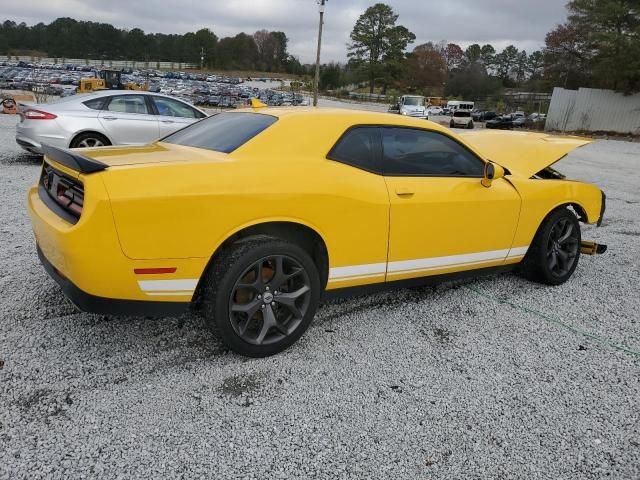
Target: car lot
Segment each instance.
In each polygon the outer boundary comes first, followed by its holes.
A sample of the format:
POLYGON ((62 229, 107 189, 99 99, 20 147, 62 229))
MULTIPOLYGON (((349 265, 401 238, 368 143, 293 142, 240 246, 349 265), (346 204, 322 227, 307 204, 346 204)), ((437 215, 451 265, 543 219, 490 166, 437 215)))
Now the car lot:
POLYGON ((169 319, 115 318, 77 313, 39 266, 24 204, 27 187, 37 178, 40 160, 21 152, 13 140, 16 116, 0 116, 0 217, 0 258, 2 262, 0 320, 0 478, 128 477, 305 478, 637 478, 640 474, 640 339, 638 283, 640 279, 640 177, 637 172, 640 143, 602 141, 575 151, 557 167, 569 176, 599 184, 608 194, 608 208, 602 228, 585 227, 583 237, 609 244, 609 253, 600 257, 583 257, 572 280, 558 288, 535 285, 512 275, 362 297, 324 305, 306 335, 292 349, 269 359, 251 360, 228 353, 195 315, 169 319))
MULTIPOLYGON (((231 108, 246 105, 248 99, 254 97, 271 106, 294 105, 308 104, 308 100, 299 93, 288 91, 280 91, 276 88, 289 86, 290 82, 276 79, 264 78, 245 81, 245 79, 223 75, 169 71, 165 72, 151 70, 147 71, 131 71, 122 74, 122 84, 146 85, 150 92, 170 95, 196 105, 210 107, 231 108)), ((54 97, 74 95, 81 79, 94 77, 100 69, 87 66, 73 70, 65 70, 62 65, 37 68, 18 67, 14 65, 0 65, 0 90, 9 94, 14 90, 38 91, 54 97)))

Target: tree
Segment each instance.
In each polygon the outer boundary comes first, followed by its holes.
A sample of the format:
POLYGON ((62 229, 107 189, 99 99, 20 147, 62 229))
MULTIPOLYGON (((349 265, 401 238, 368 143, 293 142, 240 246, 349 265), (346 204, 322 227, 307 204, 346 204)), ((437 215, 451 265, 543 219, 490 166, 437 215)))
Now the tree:
POLYGON ((609 88, 626 92, 640 91, 640 3, 636 0, 572 0, 567 5, 569 15, 566 23, 559 26, 547 35, 545 51, 545 77, 551 82, 571 87, 590 86, 609 88))
POLYGON ((415 35, 404 26, 396 25, 398 17, 390 6, 379 3, 367 9, 359 18, 350 34, 351 42, 348 47, 349 51, 348 55, 354 64, 363 67, 367 74, 370 93, 373 93, 375 81, 378 76, 386 76, 394 70, 398 62, 403 58, 406 47, 415 40, 415 35))
POLYGON ((468 64, 473 64, 481 61, 482 57, 482 50, 479 44, 471 44, 464 52, 464 61, 468 64))
POLYGON ((542 51, 534 51, 528 56, 527 61, 526 68, 526 72, 529 78, 534 80, 540 78, 542 74, 544 66, 544 57, 542 51))
POLYGON ((443 95, 442 89, 447 79, 447 66, 442 49, 430 42, 417 46, 408 57, 406 64, 406 70, 404 86, 431 95, 443 95))
POLYGON ((104 60, 121 59, 144 61, 159 61, 200 63, 200 53, 204 50, 205 64, 210 67, 217 66, 222 68, 263 69, 302 73, 304 69, 298 60, 290 56, 287 50, 288 39, 284 32, 257 32, 253 37, 242 33, 219 42, 217 36, 210 30, 206 28, 180 35, 174 34, 146 33, 137 27, 130 30, 119 29, 110 24, 82 21, 69 18, 59 18, 47 25, 40 23, 31 27, 8 20, 0 23, 0 54, 32 50, 43 56, 104 60), (267 44, 258 49, 256 40, 263 36, 267 44))
POLYGON ((515 46, 509 45, 500 53, 495 56, 495 70, 498 77, 502 80, 505 85, 512 83, 512 76, 518 62, 519 52, 515 46))
POLYGON ((575 25, 576 29, 585 35, 586 54, 591 57, 590 63, 592 67, 595 83, 600 86, 627 91, 640 91, 640 3, 636 0, 574 0, 568 3, 569 15, 569 24, 575 25))
POLYGON ((480 58, 486 69, 490 72, 492 71, 495 64, 496 59, 495 58, 496 54, 496 50, 491 44, 486 44, 481 47, 481 54, 480 58))
POLYGON ((320 71, 319 86, 320 90, 334 90, 338 88, 343 85, 342 80, 342 69, 340 65, 336 63, 329 63, 321 66, 320 71))
POLYGON ((461 66, 464 58, 464 53, 462 49, 459 45, 453 43, 449 43, 443 47, 443 53, 447 67, 448 72, 457 69, 461 66))
POLYGON ((560 85, 566 88, 577 88, 588 84, 590 76, 590 56, 586 51, 584 43, 584 36, 575 25, 564 24, 559 26, 547 34, 545 39, 544 60, 544 76, 551 85, 560 85))

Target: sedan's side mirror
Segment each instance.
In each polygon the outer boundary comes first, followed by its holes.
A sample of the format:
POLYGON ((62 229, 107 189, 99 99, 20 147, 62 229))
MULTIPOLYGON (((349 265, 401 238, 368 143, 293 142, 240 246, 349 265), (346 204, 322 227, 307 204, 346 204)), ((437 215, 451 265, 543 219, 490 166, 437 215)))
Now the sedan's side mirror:
POLYGON ((503 167, 492 162, 488 162, 485 164, 484 175, 481 184, 485 187, 490 187, 493 181, 504 177, 505 171, 503 167))

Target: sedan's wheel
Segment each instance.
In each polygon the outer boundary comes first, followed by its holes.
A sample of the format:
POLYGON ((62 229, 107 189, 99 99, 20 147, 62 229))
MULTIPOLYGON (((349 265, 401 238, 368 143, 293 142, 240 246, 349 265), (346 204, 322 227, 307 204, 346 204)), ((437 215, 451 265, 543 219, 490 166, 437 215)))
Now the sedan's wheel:
POLYGON ((89 148, 107 146, 111 145, 108 139, 102 135, 94 132, 89 132, 78 135, 72 142, 71 145, 72 148, 89 148))
POLYGON ((450 123, 450 128, 454 128, 455 126, 454 122, 452 120, 450 123))
POLYGON ((580 254, 581 233, 577 217, 569 210, 563 207, 549 215, 542 224, 535 237, 532 245, 523 262, 522 271, 525 276, 535 281, 552 285, 558 285, 568 280, 577 266, 580 254))
POLYGON ((205 287, 205 309, 207 321, 220 335, 225 344, 238 353, 249 356, 261 357, 280 352, 295 342, 308 327, 316 311, 320 295, 320 282, 315 264, 304 250, 293 244, 271 237, 255 237, 235 243, 215 261, 205 287))

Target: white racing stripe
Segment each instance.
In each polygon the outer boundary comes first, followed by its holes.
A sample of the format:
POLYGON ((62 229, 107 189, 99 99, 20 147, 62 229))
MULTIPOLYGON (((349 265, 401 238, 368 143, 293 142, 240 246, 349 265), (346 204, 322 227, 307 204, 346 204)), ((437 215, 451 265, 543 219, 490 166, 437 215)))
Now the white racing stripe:
POLYGON ((386 270, 386 263, 378 263, 374 264, 368 264, 353 266, 339 267, 331 268, 328 276, 332 279, 336 278, 355 277, 383 275, 386 270))
MULTIPOLYGON (((448 268, 477 265, 485 263, 521 257, 526 254, 528 247, 515 247, 515 248, 467 254, 380 263, 338 267, 330 268, 329 275, 329 282, 337 282, 382 277, 386 274, 395 275, 448 268)), ((185 296, 193 294, 199 279, 175 279, 173 280, 139 280, 138 285, 147 295, 156 296, 166 295, 177 296, 185 296)))
POLYGON ((339 267, 331 268, 329 274, 329 282, 335 282, 377 277, 385 274, 396 275, 407 273, 415 273, 423 271, 429 271, 454 267, 471 266, 486 263, 521 257, 525 255, 529 247, 516 247, 514 248, 458 255, 389 262, 381 263, 339 267))
POLYGON ((193 291, 185 291, 181 292, 173 291, 169 291, 165 292, 144 292, 149 296, 190 296, 190 298, 193 294, 193 291))
POLYGON ((174 280, 139 280, 138 283, 139 287, 146 293, 153 292, 181 292, 186 291, 193 292, 197 285, 199 279, 176 279, 174 280))
POLYGON ((507 250, 501 250, 459 255, 446 256, 412 260, 388 262, 388 273, 396 273, 410 271, 428 270, 447 267, 481 263, 505 259, 509 252, 508 248, 507 250))

